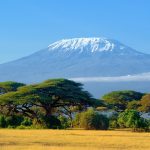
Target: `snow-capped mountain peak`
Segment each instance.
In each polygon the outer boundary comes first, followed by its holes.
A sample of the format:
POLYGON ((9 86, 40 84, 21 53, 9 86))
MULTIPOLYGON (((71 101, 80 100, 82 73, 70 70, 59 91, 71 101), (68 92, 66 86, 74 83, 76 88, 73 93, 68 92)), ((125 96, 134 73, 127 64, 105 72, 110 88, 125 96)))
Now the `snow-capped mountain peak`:
POLYGON ((19 59, 15 61, 0 65, 0 81, 8 80, 33 82, 40 81, 50 78, 75 78, 82 77, 107 76, 105 77, 112 76, 123 76, 142 73, 145 72, 150 72, 150 55, 139 52, 123 44, 118 41, 112 39, 102 38, 76 38, 72 39, 67 39, 61 40, 49 45, 49 47, 39 51, 29 56, 19 59))
MULTIPOLYGON (((55 50, 62 49, 60 50, 67 51, 74 51, 79 50, 77 51, 82 52, 86 50, 87 51, 94 52, 109 51, 113 51, 113 50, 115 46, 115 43, 111 40, 106 39, 108 38, 74 38, 72 39, 64 39, 56 42, 48 46, 48 47, 50 51, 55 50)), ((125 46, 121 45, 120 48, 121 49, 125 46)))
POLYGON ((111 39, 110 39, 103 37, 96 37, 92 38, 81 38, 63 39, 53 43, 48 46, 48 50, 51 52, 54 51, 59 53, 60 52, 70 52, 68 53, 76 52, 80 54, 81 53, 90 53, 88 54, 96 53, 105 52, 118 55, 143 55, 142 53, 135 50, 123 44, 118 41, 111 39))
POLYGON ((123 44, 118 41, 112 39, 102 38, 75 38, 73 39, 67 39, 61 40, 51 44, 46 48, 30 55, 26 57, 21 58, 17 60, 3 64, 0 64, 0 81, 15 81, 29 83, 34 83, 42 81, 51 78, 61 78, 74 79, 79 82, 81 81, 85 83, 90 82, 89 85, 89 91, 93 92, 99 89, 99 92, 107 87, 110 91, 112 84, 98 84, 95 82, 115 82, 114 87, 116 88, 120 82, 121 88, 122 89, 126 88, 122 82, 127 82, 128 89, 131 89, 130 83, 128 82, 135 81, 134 88, 149 89, 149 84, 150 78, 150 74, 141 74, 145 72, 150 72, 150 55, 139 52, 133 49, 128 46, 123 44), (139 85, 139 81, 144 83, 141 85, 139 85), (101 88, 95 88, 99 86, 101 88))

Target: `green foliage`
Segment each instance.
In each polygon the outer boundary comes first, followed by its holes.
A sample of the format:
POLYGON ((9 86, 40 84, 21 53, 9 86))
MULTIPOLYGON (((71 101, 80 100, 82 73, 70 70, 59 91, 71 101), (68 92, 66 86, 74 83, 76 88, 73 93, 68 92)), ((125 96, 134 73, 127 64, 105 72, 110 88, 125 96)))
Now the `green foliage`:
POLYGON ((22 126, 31 126, 32 124, 32 120, 29 118, 25 117, 23 121, 21 123, 22 126))
POLYGON ((32 120, 26 117, 24 118, 25 117, 18 115, 20 116, 16 115, 12 116, 7 116, 1 115, 0 118, 0 128, 17 128, 19 126, 27 126, 25 127, 30 126, 32 125, 32 120))
POLYGON ((0 93, 4 93, 3 94, 8 92, 15 91, 20 87, 25 86, 25 84, 11 81, 6 81, 8 82, 0 82, 0 93))
POLYGON ((9 116, 5 118, 7 126, 11 126, 15 127, 20 125, 23 120, 23 118, 24 117, 15 115, 13 116, 9 116))
POLYGON ((10 81, 8 82, 1 82, 0 85, 0 128, 16 128, 20 129, 33 128, 52 128, 54 129, 61 128, 65 129, 69 127, 78 127, 88 129, 101 129, 103 130, 108 129, 108 125, 111 128, 116 128, 120 127, 133 128, 134 130, 141 129, 147 130, 149 125, 148 121, 140 117, 140 114, 136 110, 147 112, 150 112, 150 94, 145 95, 141 93, 133 91, 117 91, 109 93, 103 96, 103 100, 98 100, 93 98, 88 92, 83 90, 82 84, 72 81, 64 79, 51 79, 38 84, 27 85, 20 83, 10 81), (125 109, 129 109, 120 114, 118 120, 117 117, 119 116, 113 116, 108 120, 105 116, 100 114, 92 109, 85 111, 89 105, 97 110, 101 111, 109 108, 113 108, 117 111, 124 111, 125 109), (75 118, 73 118, 74 113, 77 113, 75 118), (58 117, 56 117, 56 113, 58 117))
POLYGON ((95 108, 101 107, 105 107, 106 109, 106 105, 103 100, 95 99, 92 103, 91 105, 95 108))
POLYGON ((75 122, 79 121, 79 127, 81 127, 88 130, 104 130, 108 129, 109 123, 108 118, 103 115, 99 114, 92 109, 90 109, 86 111, 81 113, 80 114, 76 116, 75 120, 77 121, 75 122))
POLYGON ((73 120, 73 126, 76 128, 81 128, 81 122, 80 124, 81 118, 81 113, 76 113, 75 118, 73 120))
POLYGON ((144 94, 139 92, 131 91, 114 91, 112 92, 107 94, 102 97, 102 98, 105 102, 109 104, 109 107, 111 107, 118 111, 122 110, 120 111, 122 111, 126 109, 128 104, 128 102, 132 101, 133 100, 140 100, 144 94))
POLYGON ((20 116, 16 115, 12 116, 7 116, 1 115, 0 118, 0 127, 3 128, 15 128, 20 125, 23 124, 21 123, 25 121, 24 120, 23 116, 18 115, 20 116))
POLYGON ((110 120, 109 123, 109 127, 113 129, 115 129, 119 127, 117 120, 110 120))
POLYGON ((127 110, 124 112, 120 113, 119 117, 118 118, 118 123, 120 127, 122 127, 131 128, 135 131, 139 129, 142 129, 147 130, 148 128, 148 124, 147 120, 144 119, 140 117, 140 116, 139 112, 138 112, 134 110, 127 110))
POLYGON ((5 128, 7 125, 5 118, 2 114, 0 117, 0 128, 5 128))
POLYGON ((70 118, 65 117, 61 115, 61 116, 58 117, 58 119, 59 119, 61 124, 61 128, 64 129, 71 127, 71 123, 69 119, 70 118))
POLYGON ((112 128, 118 128, 119 126, 117 119, 118 121, 118 114, 115 114, 113 115, 109 118, 109 127, 112 128))
POLYGON ((53 116, 43 116, 41 119, 41 125, 45 127, 43 128, 57 129, 61 128, 61 123, 59 119, 57 117, 53 116))
POLYGON ((73 106, 83 106, 87 107, 88 105, 92 105, 95 101, 87 91, 83 91, 82 86, 82 84, 72 81, 64 79, 54 79, 52 80, 48 80, 42 83, 38 84, 21 87, 16 91, 7 93, 0 96, 0 102, 1 112, 7 114, 12 115, 20 113, 27 117, 39 119, 41 115, 41 114, 45 116, 51 116, 56 110, 58 108, 66 106, 68 107, 73 106))
POLYGON ((146 112, 150 112, 150 94, 147 94, 143 96, 140 102, 140 106, 141 105, 138 110, 141 111, 146 112))
POLYGON ((129 102, 128 101, 127 108, 127 109, 131 109, 138 110, 138 109, 140 106, 140 101, 134 100, 129 102))

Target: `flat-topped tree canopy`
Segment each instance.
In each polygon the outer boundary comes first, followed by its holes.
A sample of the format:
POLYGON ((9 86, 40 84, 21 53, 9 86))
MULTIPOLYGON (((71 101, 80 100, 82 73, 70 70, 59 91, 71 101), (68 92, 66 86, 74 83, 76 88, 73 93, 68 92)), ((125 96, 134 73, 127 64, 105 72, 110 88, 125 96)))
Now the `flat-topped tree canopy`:
POLYGON ((88 92, 83 90, 82 86, 83 85, 70 80, 64 79, 54 79, 50 80, 47 80, 41 83, 37 84, 30 85, 22 87, 21 87, 15 92, 11 92, 4 94, 0 96, 0 104, 4 106, 4 107, 10 105, 9 109, 10 111, 12 107, 14 112, 18 112, 25 113, 32 115, 35 115, 35 107, 39 109, 41 109, 45 111, 45 115, 47 116, 52 115, 53 111, 54 107, 55 108, 66 106, 78 106, 80 105, 85 107, 90 106, 95 103, 94 99, 88 92))
POLYGON ((69 101, 73 103, 77 103, 79 102, 81 104, 89 104, 91 102, 91 98, 92 98, 91 94, 86 91, 83 90, 82 85, 81 83, 77 83, 73 81, 65 79, 54 79, 50 80, 47 80, 42 83, 35 86, 35 87, 41 94, 45 94, 46 91, 48 95, 46 96, 56 99, 54 98, 58 99, 57 98, 64 101, 65 102, 69 101))
POLYGON ((135 100, 137 101, 141 99, 144 94, 144 93, 134 91, 130 90, 125 90, 121 91, 114 91, 104 95, 102 98, 102 99, 110 105, 112 105, 115 109, 120 110, 125 110, 127 107, 127 103, 132 101, 135 100))
POLYGON ((25 85, 26 84, 17 82, 11 81, 8 81, 4 82, 0 82, 0 94, 3 94, 8 92, 15 91, 20 87, 25 86, 25 85))

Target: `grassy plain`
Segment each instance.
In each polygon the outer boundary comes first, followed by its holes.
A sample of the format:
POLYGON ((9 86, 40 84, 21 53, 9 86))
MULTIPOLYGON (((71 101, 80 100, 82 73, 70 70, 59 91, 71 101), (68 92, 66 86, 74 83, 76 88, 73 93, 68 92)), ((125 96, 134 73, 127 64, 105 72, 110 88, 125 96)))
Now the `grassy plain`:
POLYGON ((128 150, 130 149, 135 150, 141 150, 148 149, 150 150, 150 133, 136 133, 128 131, 103 131, 71 130, 24 130, 0 129, 0 150, 121 150, 123 149, 128 150))

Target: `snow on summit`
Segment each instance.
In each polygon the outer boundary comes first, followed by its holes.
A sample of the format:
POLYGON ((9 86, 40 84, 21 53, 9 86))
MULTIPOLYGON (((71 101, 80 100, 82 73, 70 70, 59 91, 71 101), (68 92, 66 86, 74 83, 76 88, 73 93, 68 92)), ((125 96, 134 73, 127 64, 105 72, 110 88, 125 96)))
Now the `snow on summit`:
POLYGON ((112 51, 114 49, 115 45, 116 44, 112 42, 112 41, 105 38, 75 38, 71 39, 64 39, 56 42, 48 46, 50 51, 51 50, 62 49, 66 51, 75 50, 79 50, 81 52, 85 50, 92 51, 90 52, 105 51, 112 51))
POLYGON ((51 78, 68 78, 66 79, 75 78, 79 78, 84 77, 88 78, 95 77, 105 77, 124 76, 128 78, 131 77, 129 75, 140 74, 146 72, 150 72, 150 55, 139 52, 115 40, 106 38, 74 38, 72 39, 64 39, 51 44, 46 48, 30 55, 26 57, 21 58, 17 60, 0 65, 0 80, 3 81, 11 80, 28 83, 31 82, 37 82, 51 78))
POLYGON ((100 38, 95 37, 93 38, 80 38, 64 39, 60 40, 49 45, 48 48, 49 51, 68 52, 76 52, 80 53, 87 52, 91 53, 102 52, 110 52, 115 54, 124 55, 132 54, 135 55, 139 55, 143 54, 139 52, 117 41, 112 39, 104 38, 98 37, 100 38))

